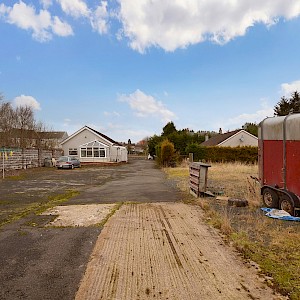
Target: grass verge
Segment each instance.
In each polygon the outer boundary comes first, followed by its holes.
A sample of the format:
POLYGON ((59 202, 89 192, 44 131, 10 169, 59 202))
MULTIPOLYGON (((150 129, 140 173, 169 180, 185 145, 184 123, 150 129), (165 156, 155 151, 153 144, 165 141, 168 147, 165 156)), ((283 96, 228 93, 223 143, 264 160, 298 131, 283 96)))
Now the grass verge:
POLYGON ((284 295, 286 295, 293 300, 300 299, 300 283, 299 279, 300 263, 300 238, 299 223, 269 219, 263 215, 259 208, 261 205, 260 187, 252 180, 250 176, 257 177, 258 169, 258 165, 246 165, 238 163, 234 163, 222 164, 218 163, 212 165, 208 172, 208 189, 214 191, 221 191, 224 196, 249 200, 249 208, 228 207, 226 201, 218 201, 214 198, 195 198, 188 196, 189 190, 189 172, 187 167, 183 168, 170 168, 164 169, 170 179, 175 180, 178 186, 186 195, 185 203, 200 205, 204 212, 208 223, 217 228, 222 232, 228 242, 232 243, 243 255, 247 259, 254 261, 259 265, 263 274, 267 275, 266 279, 266 283, 284 295))

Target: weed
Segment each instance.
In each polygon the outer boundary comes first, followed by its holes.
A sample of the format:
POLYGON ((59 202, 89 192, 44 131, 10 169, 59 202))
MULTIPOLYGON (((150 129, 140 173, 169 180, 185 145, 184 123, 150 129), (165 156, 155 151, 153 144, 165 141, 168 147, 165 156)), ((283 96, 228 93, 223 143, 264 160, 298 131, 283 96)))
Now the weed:
POLYGON ((68 200, 73 197, 79 195, 79 191, 72 190, 68 190, 66 193, 57 195, 55 196, 50 196, 48 197, 48 201, 45 203, 40 204, 39 207, 40 208, 33 212, 36 214, 40 214, 46 210, 67 201, 68 200))
POLYGON ((10 201, 4 200, 0 200, 0 205, 6 205, 12 203, 10 201))
POLYGON ((122 202, 118 202, 120 203, 117 203, 111 211, 100 223, 96 224, 96 226, 101 227, 103 227, 107 221, 108 221, 110 217, 114 215, 117 210, 119 210, 124 203, 122 202))
POLYGON ((16 209, 5 219, 0 222, 0 227, 4 225, 20 219, 32 213, 35 214, 39 214, 52 207, 56 206, 60 204, 79 194, 79 191, 70 190, 66 192, 66 193, 48 197, 48 201, 44 203, 33 203, 20 208, 16 209))
MULTIPOLYGON (((217 228, 231 240, 236 248, 241 252, 244 257, 258 263, 263 273, 271 277, 265 280, 268 284, 293 300, 300 299, 300 283, 299 279, 300 261, 300 236, 298 224, 287 225, 284 221, 272 220, 263 216, 258 209, 261 204, 260 186, 250 176, 257 177, 258 171, 258 165, 247 165, 239 163, 214 163, 208 172, 208 180, 209 188, 213 188, 224 191, 224 195, 234 198, 247 198, 249 205, 249 209, 244 208, 233 210, 229 214, 225 205, 213 200, 197 199, 194 203, 200 206, 203 210, 208 223, 217 228)), ((183 191, 188 193, 189 172, 188 167, 184 168, 175 168, 165 169, 165 171, 171 179, 179 181, 178 186, 183 191)))
POLYGON ((18 230, 18 234, 21 236, 25 236, 28 235, 28 232, 22 230, 18 230))

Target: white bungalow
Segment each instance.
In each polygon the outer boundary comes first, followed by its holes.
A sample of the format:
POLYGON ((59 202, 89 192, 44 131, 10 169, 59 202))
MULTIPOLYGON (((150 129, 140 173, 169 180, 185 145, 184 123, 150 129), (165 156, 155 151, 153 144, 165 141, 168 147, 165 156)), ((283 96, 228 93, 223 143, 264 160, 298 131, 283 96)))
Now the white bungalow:
POLYGON ((64 155, 68 155, 73 156, 77 158, 83 163, 96 163, 119 162, 127 162, 127 148, 103 134, 87 126, 85 126, 61 142, 61 146, 64 152, 64 155))
POLYGON ((257 137, 242 129, 238 129, 238 130, 233 131, 222 134, 221 132, 218 134, 212 137, 201 144, 203 146, 211 146, 230 147, 237 147, 250 146, 257 147, 258 145, 258 139, 257 137))

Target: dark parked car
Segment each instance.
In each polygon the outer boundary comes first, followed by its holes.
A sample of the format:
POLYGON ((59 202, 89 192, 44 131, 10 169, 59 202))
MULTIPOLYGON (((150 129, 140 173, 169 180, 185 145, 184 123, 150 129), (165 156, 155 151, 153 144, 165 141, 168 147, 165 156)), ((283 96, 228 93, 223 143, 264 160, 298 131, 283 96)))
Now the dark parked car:
POLYGON ((77 158, 68 156, 61 156, 56 162, 56 166, 58 169, 61 168, 67 168, 72 169, 76 167, 80 168, 79 167, 81 166, 80 162, 77 158))

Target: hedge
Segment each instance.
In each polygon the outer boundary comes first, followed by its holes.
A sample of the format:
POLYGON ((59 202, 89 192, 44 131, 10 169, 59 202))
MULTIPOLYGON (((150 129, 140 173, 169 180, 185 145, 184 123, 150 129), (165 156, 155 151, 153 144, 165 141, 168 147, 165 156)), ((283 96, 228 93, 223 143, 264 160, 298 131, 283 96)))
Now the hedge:
POLYGON ((194 161, 220 162, 237 162, 235 161, 246 163, 256 163, 258 159, 258 147, 249 147, 251 146, 243 147, 223 147, 211 146, 205 147, 195 144, 189 144, 186 149, 187 153, 193 153, 194 161))

